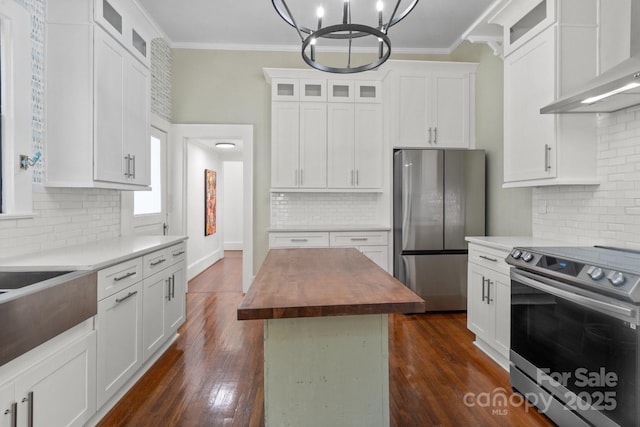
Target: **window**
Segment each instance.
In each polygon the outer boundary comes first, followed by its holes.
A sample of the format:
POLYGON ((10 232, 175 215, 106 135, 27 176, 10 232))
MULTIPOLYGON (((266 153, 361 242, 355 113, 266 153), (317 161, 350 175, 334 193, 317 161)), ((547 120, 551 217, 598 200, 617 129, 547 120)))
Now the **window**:
POLYGON ((149 161, 150 175, 150 191, 133 191, 133 220, 132 224, 133 232, 138 235, 160 235, 168 233, 166 205, 167 199, 166 161, 167 139, 167 134, 159 129, 152 127, 150 133, 150 157, 149 161))
POLYGON ((162 191, 161 168, 161 140, 151 135, 150 148, 150 163, 151 191, 138 191, 134 192, 134 215, 159 214, 162 210, 162 191))

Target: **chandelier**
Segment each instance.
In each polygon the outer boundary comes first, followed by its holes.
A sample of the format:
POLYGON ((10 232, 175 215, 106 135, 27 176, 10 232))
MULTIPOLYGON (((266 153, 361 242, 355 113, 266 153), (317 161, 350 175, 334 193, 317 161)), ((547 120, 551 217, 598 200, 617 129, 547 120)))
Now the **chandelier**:
POLYGON ((385 12, 385 4, 380 0, 374 5, 372 0, 320 0, 323 4, 317 7, 314 17, 308 6, 308 2, 304 0, 293 0, 290 7, 286 0, 272 0, 272 4, 279 15, 290 25, 295 28, 302 42, 302 57, 307 64, 321 71, 344 74, 362 72, 376 68, 386 61, 391 53, 391 43, 387 34, 390 27, 398 23, 414 9, 419 0, 387 0, 396 4, 390 12, 385 12), (346 52, 346 60, 338 61, 325 51, 333 50, 337 47, 346 52), (357 62, 352 55, 356 51, 369 53, 360 55, 357 62), (354 7, 354 18, 360 19, 362 23, 354 23, 352 19, 352 2, 354 7), (323 27, 323 20, 332 24, 323 27), (297 21, 291 9, 298 17, 297 21), (404 10, 400 10, 402 2, 404 10))

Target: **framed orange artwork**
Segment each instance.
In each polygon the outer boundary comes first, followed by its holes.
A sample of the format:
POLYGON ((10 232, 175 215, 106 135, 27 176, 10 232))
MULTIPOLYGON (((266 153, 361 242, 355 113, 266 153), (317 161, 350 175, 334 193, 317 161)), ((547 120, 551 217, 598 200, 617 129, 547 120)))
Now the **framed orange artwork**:
POLYGON ((205 169, 205 232, 205 236, 213 235, 216 231, 216 172, 211 170, 205 169))

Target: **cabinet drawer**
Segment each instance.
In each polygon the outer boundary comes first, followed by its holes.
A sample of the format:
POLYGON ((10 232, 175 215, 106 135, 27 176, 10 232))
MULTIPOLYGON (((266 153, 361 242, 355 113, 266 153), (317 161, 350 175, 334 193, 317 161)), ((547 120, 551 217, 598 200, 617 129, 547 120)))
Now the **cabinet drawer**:
POLYGON ((174 264, 178 262, 186 260, 186 242, 181 242, 183 243, 177 244, 172 246, 167 249, 169 261, 169 264, 174 264))
POLYGON ((270 248, 305 247, 329 247, 329 232, 310 232, 308 233, 270 233, 269 240, 269 244, 270 248))
POLYGON ((121 290, 142 279, 143 265, 142 258, 139 257, 98 271, 98 299, 99 301, 121 290))
POLYGON ((167 267, 171 264, 169 255, 168 248, 164 248, 166 249, 159 250, 143 256, 143 274, 145 278, 153 274, 162 270, 167 267))
POLYGON ((509 275, 509 265, 505 262, 505 258, 508 256, 509 252, 473 244, 469 244, 468 260, 473 263, 493 270, 503 274, 509 275))
POLYGON ((330 247, 337 247, 366 246, 371 245, 388 245, 388 233, 386 232, 373 231, 369 232, 365 231, 361 231, 357 232, 330 232, 330 247))

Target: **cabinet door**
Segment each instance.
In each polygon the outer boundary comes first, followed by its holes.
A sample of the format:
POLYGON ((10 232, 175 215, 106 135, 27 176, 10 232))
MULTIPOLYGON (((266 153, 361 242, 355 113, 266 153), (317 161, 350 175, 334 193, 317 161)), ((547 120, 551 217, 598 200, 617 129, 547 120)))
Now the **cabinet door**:
POLYGON ((429 94, 429 79, 427 75, 423 74, 401 74, 398 78, 398 113, 397 117, 398 125, 398 141, 394 142, 395 145, 401 147, 424 147, 428 146, 428 130, 429 126, 428 107, 427 102, 429 94))
POLYGON ((429 141, 434 145, 440 147, 468 148, 470 143, 471 126, 470 113, 470 81, 468 73, 433 73, 431 81, 432 86, 431 105, 431 117, 429 121, 430 134, 429 141))
POLYGON ((300 139, 299 164, 300 168, 299 173, 299 187, 308 188, 326 188, 327 184, 327 107, 325 103, 300 103, 300 139))
POLYGON ((298 186, 299 174, 298 162, 299 154, 299 104, 291 102, 274 102, 272 105, 272 172, 271 170, 272 179, 271 186, 277 188, 290 188, 298 186))
POLYGON ((170 293, 170 297, 166 299, 165 312, 165 327, 168 339, 185 320, 186 270, 184 261, 174 265, 167 270, 167 276, 171 278, 170 283, 170 293))
POLYGON ((510 315, 511 301, 510 280, 509 276, 496 273, 492 282, 491 294, 495 301, 493 303, 495 306, 495 344, 496 348, 505 358, 509 359, 510 337, 510 315))
POLYGON ((49 426, 81 426, 96 412, 95 379, 96 333, 92 332, 89 336, 67 347, 40 363, 18 378, 15 383, 15 392, 19 402, 18 417, 18 425, 49 426), (33 413, 32 423, 28 423, 28 414, 30 405, 33 413))
POLYGON ((485 269, 469 262, 468 267, 468 274, 467 327, 479 337, 486 341, 493 338, 492 316, 493 306, 487 303, 487 280, 491 275, 490 270, 485 269))
POLYGON ((98 337, 97 377, 98 387, 98 407, 102 406, 122 385, 126 383, 142 364, 142 282, 139 282, 103 300, 98 303, 97 325, 98 337))
POLYGON ((12 382, 7 384, 0 387, 0 427, 15 427, 15 423, 13 423, 12 418, 17 415, 18 410, 14 390, 14 383, 12 382), (15 410, 16 414, 13 414, 15 410))
POLYGON ((355 107, 355 160, 354 164, 355 174, 355 187, 365 189, 376 189, 382 187, 383 153, 383 120, 382 116, 383 112, 381 104, 357 104, 355 107))
POLYGON ((555 99, 555 80, 556 64, 555 27, 551 27, 505 58, 504 66, 504 118, 504 182, 556 177, 555 153, 556 149, 555 127, 556 119, 554 115, 541 115, 538 109, 555 99))
POLYGON ((94 114, 95 118, 94 133, 94 178, 101 181, 122 182, 127 182, 125 159, 123 154, 124 134, 125 74, 128 52, 100 28, 96 26, 94 32, 94 53, 95 57, 94 66, 95 97, 94 114))
POLYGON ((328 188, 352 188, 355 184, 354 155, 354 144, 355 140, 354 127, 354 115, 355 109, 354 104, 348 103, 329 103, 328 107, 328 188))
POLYGON ((125 136, 123 150, 125 155, 129 155, 131 167, 129 173, 129 182, 135 184, 150 185, 150 170, 149 166, 150 148, 149 126, 150 116, 149 70, 135 59, 129 56, 126 63, 125 79, 124 128, 125 136))
POLYGON ((147 360, 152 355, 161 347, 166 338, 165 304, 170 294, 170 280, 165 270, 157 273, 143 280, 143 327, 142 331, 143 341, 143 360, 147 360))

